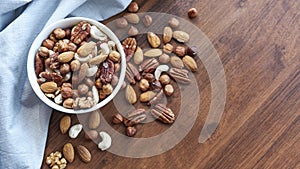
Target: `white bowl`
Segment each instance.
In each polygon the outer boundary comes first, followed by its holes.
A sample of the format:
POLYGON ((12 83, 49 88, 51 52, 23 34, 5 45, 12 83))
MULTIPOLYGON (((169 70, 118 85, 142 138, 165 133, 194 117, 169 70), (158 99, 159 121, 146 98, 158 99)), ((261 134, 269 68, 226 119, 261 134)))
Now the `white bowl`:
POLYGON ((28 55, 27 66, 27 70, 29 81, 34 91, 39 98, 46 104, 54 109, 65 113, 78 114, 85 113, 93 111, 102 107, 112 100, 120 89, 123 83, 125 77, 126 65, 126 60, 124 51, 120 42, 116 35, 107 27, 99 22, 95 20, 87 18, 81 17, 72 17, 70 18, 62 19, 48 26, 41 31, 32 44, 28 55), (77 110, 64 108, 63 106, 57 104, 45 96, 45 95, 41 90, 39 85, 37 82, 37 78, 35 74, 35 65, 34 67, 35 60, 35 56, 38 49, 41 45, 44 39, 46 39, 53 30, 58 27, 63 28, 72 27, 81 21, 84 20, 88 22, 92 25, 96 26, 107 35, 110 39, 116 43, 117 48, 121 55, 121 67, 118 84, 115 87, 112 93, 106 98, 94 106, 88 109, 83 109, 77 110))

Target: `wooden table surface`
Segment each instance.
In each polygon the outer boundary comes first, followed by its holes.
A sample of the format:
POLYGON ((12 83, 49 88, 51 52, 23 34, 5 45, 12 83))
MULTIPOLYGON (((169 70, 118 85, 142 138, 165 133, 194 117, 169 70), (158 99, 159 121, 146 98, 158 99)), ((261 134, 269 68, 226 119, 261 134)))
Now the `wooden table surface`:
MULTIPOLYGON (((85 164, 75 155, 75 160, 68 168, 174 168, 205 168, 209 169, 216 168, 270 168, 275 169, 300 168, 300 46, 300 0, 258 0, 254 1, 242 0, 204 0, 200 1, 164 0, 136 0, 140 6, 139 12, 162 12, 175 15, 188 20, 202 30, 211 41, 218 53, 223 64, 226 76, 226 82, 227 88, 225 109, 218 127, 211 137, 205 143, 198 144, 198 138, 209 111, 211 90, 207 74, 204 67, 200 67, 200 94, 202 99, 200 103, 200 112, 191 130, 184 139, 172 149, 162 154, 146 158, 131 158, 123 157, 107 152, 100 151, 95 143, 87 141, 83 138, 83 132, 76 140, 70 140, 67 135, 61 135, 59 131, 59 120, 65 114, 54 111, 49 127, 49 132, 45 152, 45 156, 56 150, 61 150, 65 143, 70 142, 75 145, 82 144, 90 149, 93 157, 92 162, 85 164), (192 7, 199 9, 199 14, 197 18, 190 20, 187 16, 187 10, 192 7)), ((102 111, 109 122, 113 107, 113 103, 109 103, 102 111)), ((77 122, 77 116, 72 115, 73 122, 77 122)), ((127 11, 112 18, 113 19, 120 17, 127 11)), ((44 161, 41 168, 48 168, 44 161)), ((146 129, 139 132, 147 132, 146 129)), ((162 127, 157 124, 157 128, 162 127)))

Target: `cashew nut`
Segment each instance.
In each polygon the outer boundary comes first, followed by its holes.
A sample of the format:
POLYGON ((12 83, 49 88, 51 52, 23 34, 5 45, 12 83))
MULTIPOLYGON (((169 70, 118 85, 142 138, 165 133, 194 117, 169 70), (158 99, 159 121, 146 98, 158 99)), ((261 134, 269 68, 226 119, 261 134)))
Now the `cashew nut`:
POLYGON ((74 125, 70 128, 69 133, 69 137, 75 139, 73 138, 77 138, 77 137, 81 131, 83 127, 83 125, 81 124, 77 124, 75 125, 74 125))
POLYGON ((95 46, 94 51, 92 51, 91 55, 92 53, 92 57, 93 57, 97 56, 97 52, 98 52, 97 46, 95 46))
POLYGON ((92 88, 92 91, 94 103, 95 106, 99 101, 99 94, 97 89, 94 85, 92 88))
POLYGON ((159 80, 160 76, 162 72, 165 72, 169 70, 169 66, 167 65, 161 65, 157 67, 154 74, 155 75, 155 79, 158 80, 159 80))
POLYGON ((64 77, 64 81, 68 81, 71 77, 71 72, 67 73, 64 77))
POLYGON ((87 74, 86 75, 87 77, 91 77, 95 75, 98 70, 98 67, 94 65, 94 66, 91 67, 87 69, 87 74))
POLYGON ((54 98, 54 102, 57 104, 61 104, 63 101, 62 96, 63 95, 59 94, 54 98))
POLYGON ((103 151, 107 150, 111 145, 112 140, 111 139, 110 135, 107 133, 103 131, 99 133, 99 134, 102 139, 102 141, 98 144, 98 148, 102 150, 103 151))
POLYGON ((87 62, 92 58, 92 54, 90 54, 85 57, 81 57, 76 53, 75 52, 74 58, 82 63, 87 62))
POLYGON ((109 47, 107 43, 102 43, 101 45, 100 43, 101 53, 108 55, 110 52, 110 51, 109 47))
POLYGON ((110 50, 110 52, 115 51, 116 51, 116 43, 113 41, 108 41, 108 46, 110 50))
POLYGON ((92 27, 91 25, 90 33, 92 38, 102 41, 106 40, 107 38, 107 36, 100 30, 94 25, 92 27))

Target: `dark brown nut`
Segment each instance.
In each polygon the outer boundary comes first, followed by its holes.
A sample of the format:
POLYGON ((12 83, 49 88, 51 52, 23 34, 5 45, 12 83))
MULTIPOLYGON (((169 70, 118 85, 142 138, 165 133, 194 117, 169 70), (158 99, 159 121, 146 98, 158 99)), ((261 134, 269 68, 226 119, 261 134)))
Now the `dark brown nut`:
POLYGON ((135 38, 126 38, 122 43, 123 48, 126 56, 126 61, 128 61, 132 58, 137 47, 137 43, 135 38))
POLYGON ((65 63, 61 65, 60 68, 60 72, 63 76, 64 75, 70 72, 70 65, 66 63, 65 63))
POLYGON ((184 69, 172 68, 169 70, 169 74, 176 82, 184 84, 188 84, 192 82, 191 81, 188 76, 188 70, 184 69))
POLYGON ((157 80, 156 80, 150 84, 150 90, 154 91, 158 91, 162 89, 162 87, 161 83, 157 80))
POLYGON ((146 73, 150 73, 154 72, 157 67, 159 66, 159 62, 154 58, 149 58, 151 59, 147 59, 142 62, 139 67, 139 71, 142 72, 146 73))
POLYGON ((63 39, 65 37, 66 33, 63 29, 59 28, 56 28, 53 32, 54 35, 56 39, 63 39))
POLYGON ((89 163, 91 161, 92 157, 90 152, 87 148, 82 145, 79 145, 76 147, 77 153, 82 161, 86 163, 89 163))
POLYGON ((175 49, 175 54, 180 57, 182 57, 186 55, 186 48, 183 46, 177 46, 175 49))
POLYGON ((85 134, 85 138, 88 140, 94 140, 98 138, 98 134, 97 130, 88 130, 90 131, 86 131, 85 134))
POLYGON ((188 10, 188 14, 189 18, 193 18, 197 17, 198 13, 197 9, 195 8, 191 8, 188 10))
POLYGON ((118 84, 119 80, 118 76, 114 75, 113 76, 111 83, 112 86, 116 86, 118 84))
POLYGON ((116 26, 119 28, 125 28, 129 25, 128 24, 127 20, 123 17, 122 18, 118 18, 116 21, 116 26))
POLYGON ((118 114, 114 114, 112 117, 112 122, 115 124, 119 124, 123 122, 123 116, 121 114, 117 113, 118 114))
POLYGON ((69 43, 68 44, 68 50, 71 51, 76 52, 77 50, 77 45, 71 42, 69 43))
POLYGON ((67 29, 63 29, 65 30, 65 35, 66 33, 65 38, 70 39, 71 35, 71 29, 69 28, 65 28, 67 29))
POLYGON ((195 46, 191 46, 193 47, 188 47, 187 50, 187 55, 192 56, 190 57, 195 57, 196 56, 198 52, 198 48, 195 46))
POLYGON ((164 63, 164 64, 169 63, 170 59, 170 56, 169 55, 164 53, 165 54, 162 54, 159 58, 159 62, 164 63))
POLYGON ((78 94, 78 90, 73 90, 72 93, 73 98, 77 98, 80 97, 79 92, 78 94))
POLYGON ((99 90, 99 98, 102 100, 106 98, 106 94, 101 90, 103 89, 99 90))
POLYGON ((173 52, 173 48, 174 48, 172 44, 168 43, 163 46, 163 50, 164 52, 169 54, 173 52))
POLYGON ((41 46, 43 47, 41 47, 38 49, 38 53, 40 56, 45 58, 49 56, 49 49, 45 47, 41 46))
POLYGON ((44 69, 44 64, 42 58, 38 55, 40 54, 36 54, 35 59, 35 72, 36 76, 40 76, 39 75, 44 69))
POLYGON ((110 60, 105 61, 107 62, 103 62, 100 66, 101 73, 100 74, 100 78, 102 83, 105 84, 109 83, 113 80, 112 79, 114 72, 114 63, 110 60))
POLYGON ((134 65, 128 62, 127 64, 126 71, 126 79, 130 82, 128 83, 134 84, 136 83, 135 79, 138 80, 142 79, 141 78, 141 77, 138 70, 137 69, 134 65))
POLYGON ((59 68, 60 66, 60 64, 58 60, 59 53, 57 52, 55 53, 54 53, 49 56, 50 58, 50 67, 49 65, 50 69, 54 70, 59 68))
POLYGON ((61 53, 63 52, 67 52, 69 49, 68 43, 67 42, 63 40, 58 40, 60 41, 56 42, 55 46, 57 47, 57 51, 61 53))
POLYGON ((42 46, 43 46, 49 49, 50 50, 52 50, 54 46, 54 42, 53 41, 49 39, 45 39, 44 41, 43 39, 42 46))
POLYGON ((75 26, 73 28, 71 31, 71 36, 70 40, 74 43, 78 45, 79 44, 80 44, 87 38, 90 33, 90 27, 91 27, 89 23, 85 21, 82 21, 75 26))
POLYGON ((78 86, 78 91, 79 95, 86 95, 88 93, 89 89, 89 87, 85 84, 81 84, 79 85, 78 86))
POLYGON ((91 88, 93 85, 94 87, 95 82, 90 78, 85 78, 85 80, 84 81, 87 86, 91 88))
POLYGON ((178 28, 180 23, 179 22, 176 18, 172 17, 174 18, 170 18, 169 23, 170 27, 174 28, 178 28))
POLYGON ((69 83, 63 83, 61 89, 61 94, 63 98, 72 98, 73 93, 72 89, 72 85, 69 83))
POLYGON ((73 62, 72 60, 70 64, 71 66, 71 70, 74 72, 79 70, 81 66, 81 63, 77 60, 73 60, 73 62))
POLYGON ((73 108, 74 100, 75 99, 70 98, 66 98, 68 99, 65 99, 63 103, 63 107, 70 109, 73 108))
POLYGON ((46 79, 46 81, 49 81, 47 82, 51 81, 55 82, 58 86, 61 86, 63 82, 63 77, 59 74, 52 72, 41 72, 39 75, 40 77, 46 79))
POLYGON ((53 41, 55 44, 57 42, 57 38, 56 40, 54 33, 52 33, 49 35, 49 39, 53 41))
POLYGON ((116 51, 112 51, 109 55, 109 59, 113 61, 114 62, 119 62, 121 58, 121 57, 120 53, 116 51))
POLYGON ((93 96, 93 92, 91 91, 87 91, 89 92, 85 95, 88 97, 92 98, 93 96))
POLYGON ((166 107, 166 106, 162 104, 158 104, 152 109, 151 110, 151 114, 158 120, 164 123, 170 124, 174 122, 175 118, 175 115, 171 109, 166 107))
POLYGON ((160 90, 160 92, 158 92, 158 94, 150 100, 147 104, 148 106, 157 104, 159 102, 161 102, 159 101, 163 98, 164 94, 163 96, 164 93, 163 90, 160 90))
POLYGON ((170 83, 171 79, 170 78, 167 74, 164 74, 160 76, 159 81, 160 81, 162 85, 166 85, 170 83))
POLYGON ((164 93, 166 96, 170 96, 174 93, 174 89, 172 85, 171 84, 167 84, 164 88, 164 93))
POLYGON ((141 91, 147 91, 150 85, 148 81, 149 80, 143 79, 141 79, 139 83, 139 87, 141 91))
POLYGON ((102 87, 102 89, 103 93, 107 96, 111 94, 113 92, 113 88, 111 84, 109 82, 108 84, 104 84, 102 87))
POLYGON ((130 137, 133 137, 136 133, 137 131, 135 127, 127 127, 126 130, 126 135, 130 137))
POLYGON ((139 7, 137 3, 135 2, 131 2, 128 7, 128 11, 131 12, 135 13, 136 12, 139 10, 139 7))
POLYGON ((145 109, 137 109, 127 115, 126 118, 125 120, 124 118, 124 125, 128 127, 129 126, 134 126, 134 125, 142 123, 146 118, 147 117, 146 114, 145 109))
POLYGON ((145 73, 144 75, 143 73, 143 78, 147 80, 149 82, 154 82, 155 80, 155 76, 153 74, 149 73, 145 73))
POLYGON ((134 36, 138 35, 139 32, 137 28, 133 26, 130 26, 129 30, 128 31, 128 35, 130 36, 134 36))
POLYGON ((147 27, 151 26, 152 22, 152 17, 149 15, 145 15, 142 20, 144 25, 147 27))

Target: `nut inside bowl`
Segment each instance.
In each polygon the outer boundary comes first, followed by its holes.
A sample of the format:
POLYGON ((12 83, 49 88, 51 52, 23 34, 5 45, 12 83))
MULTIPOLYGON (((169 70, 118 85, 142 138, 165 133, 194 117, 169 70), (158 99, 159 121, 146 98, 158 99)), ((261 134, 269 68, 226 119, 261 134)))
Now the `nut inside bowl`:
POLYGON ((28 54, 27 69, 29 81, 35 93, 42 101, 52 108, 65 113, 79 114, 93 111, 102 107, 112 100, 120 89, 124 81, 126 68, 126 60, 122 45, 114 33, 104 25, 97 21, 88 18, 80 17, 72 17, 60 20, 50 25, 41 31, 32 44, 28 54), (115 65, 120 67, 119 71, 115 72, 115 65), (98 91, 98 103, 96 94, 98 91), (118 79, 117 83, 114 79, 118 79))

